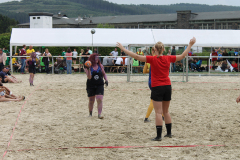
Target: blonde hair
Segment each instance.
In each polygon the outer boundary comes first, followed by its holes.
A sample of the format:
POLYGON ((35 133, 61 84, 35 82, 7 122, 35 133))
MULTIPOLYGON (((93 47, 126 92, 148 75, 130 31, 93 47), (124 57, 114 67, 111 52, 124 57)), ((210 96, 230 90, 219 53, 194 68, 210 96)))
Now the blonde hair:
POLYGON ((81 53, 85 52, 83 51, 85 50, 81 49, 81 53))
POLYGON ((155 46, 153 46, 151 52, 152 57, 155 53, 155 46))
POLYGON ((155 48, 159 53, 159 55, 163 53, 164 49, 164 44, 163 43, 159 41, 159 42, 156 43, 154 47, 155 47, 155 48))

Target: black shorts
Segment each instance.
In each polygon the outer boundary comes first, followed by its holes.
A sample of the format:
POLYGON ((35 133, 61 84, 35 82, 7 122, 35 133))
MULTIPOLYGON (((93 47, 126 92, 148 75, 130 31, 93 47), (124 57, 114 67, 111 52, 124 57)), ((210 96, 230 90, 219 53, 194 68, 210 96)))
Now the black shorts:
POLYGON ((35 67, 33 68, 34 67, 29 67, 29 73, 31 73, 35 74, 36 72, 36 68, 35 67))
POLYGON ((151 99, 155 101, 170 101, 171 99, 172 89, 171 85, 166 85, 168 86, 162 86, 152 87, 151 95, 151 99))
POLYGON ((76 60, 78 58, 72 58, 72 60, 76 60))
POLYGON ((87 86, 87 90, 86 88, 87 92, 89 98, 90 97, 97 95, 104 95, 104 85, 98 85, 100 86, 96 86, 92 87, 94 86, 88 87, 87 86))
POLYGON ((114 60, 114 65, 116 62, 116 60, 114 60))

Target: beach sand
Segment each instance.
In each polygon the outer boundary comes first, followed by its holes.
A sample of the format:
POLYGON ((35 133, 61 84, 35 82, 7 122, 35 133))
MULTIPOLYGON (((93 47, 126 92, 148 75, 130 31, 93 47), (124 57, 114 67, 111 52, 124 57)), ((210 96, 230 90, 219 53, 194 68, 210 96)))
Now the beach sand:
MULTIPOLYGON (((155 120, 155 111, 150 116, 151 123, 143 123, 148 106, 150 102, 150 90, 148 89, 147 76, 140 76, 130 77, 133 82, 127 83, 127 76, 109 76, 109 86, 105 88, 105 94, 103 104, 103 120, 97 119, 97 110, 96 103, 94 106, 93 117, 88 118, 88 102, 86 90, 86 75, 82 74, 66 75, 54 75, 36 74, 34 82, 35 87, 30 87, 28 80, 30 75, 23 75, 17 74, 16 77, 24 82, 17 84, 4 84, 16 95, 22 95, 26 96, 26 101, 16 102, 5 102, 0 104, 0 153, 1 158, 7 148, 12 132, 13 134, 9 147, 4 159, 18 159, 22 160, 33 159, 87 159, 97 160, 114 159, 138 159, 142 160, 157 159, 240 159, 240 105, 235 102, 240 93, 240 84, 239 77, 223 76, 219 77, 215 76, 209 77, 189 77, 190 83, 180 83, 182 77, 170 77, 173 81, 172 86, 173 91, 170 112, 172 119, 172 128, 173 138, 164 138, 159 142, 154 142, 149 139, 156 137, 155 120), (99 148, 95 149, 83 148, 77 147, 99 147, 101 146, 143 146, 143 148, 99 148), (184 145, 202 145, 197 147, 150 147, 153 146, 182 146, 184 145), (14 133, 13 129, 21 109, 21 112, 14 133), (207 145, 225 145, 211 147, 207 145)), ((163 136, 167 133, 164 125, 163 130, 163 136)))

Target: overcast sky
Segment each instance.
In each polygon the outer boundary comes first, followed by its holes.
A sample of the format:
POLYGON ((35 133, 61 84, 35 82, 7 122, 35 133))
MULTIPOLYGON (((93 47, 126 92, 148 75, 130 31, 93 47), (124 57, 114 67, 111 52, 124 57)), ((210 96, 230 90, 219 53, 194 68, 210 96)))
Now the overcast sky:
POLYGON ((147 4, 164 5, 180 3, 194 3, 201 4, 216 5, 220 4, 223 5, 240 6, 240 1, 238 0, 107 0, 107 1, 120 4, 147 4))
MULTIPOLYGON (((240 6, 240 1, 238 0, 105 0, 107 1, 120 4, 147 4, 164 5, 180 3, 196 3, 201 4, 216 5, 220 4, 223 5, 240 6)), ((0 0, 0 3, 4 2, 13 1, 13 0, 0 0)), ((14 0, 16 1, 21 1, 19 0, 14 0)))

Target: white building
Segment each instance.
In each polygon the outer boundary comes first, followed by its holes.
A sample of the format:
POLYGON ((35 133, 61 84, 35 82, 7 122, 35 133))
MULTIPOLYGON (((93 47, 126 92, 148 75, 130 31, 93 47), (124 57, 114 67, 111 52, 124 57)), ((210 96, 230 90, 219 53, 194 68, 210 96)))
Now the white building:
POLYGON ((42 12, 35 12, 33 13, 29 13, 30 21, 30 28, 53 28, 52 21, 53 14, 52 13, 42 12))

